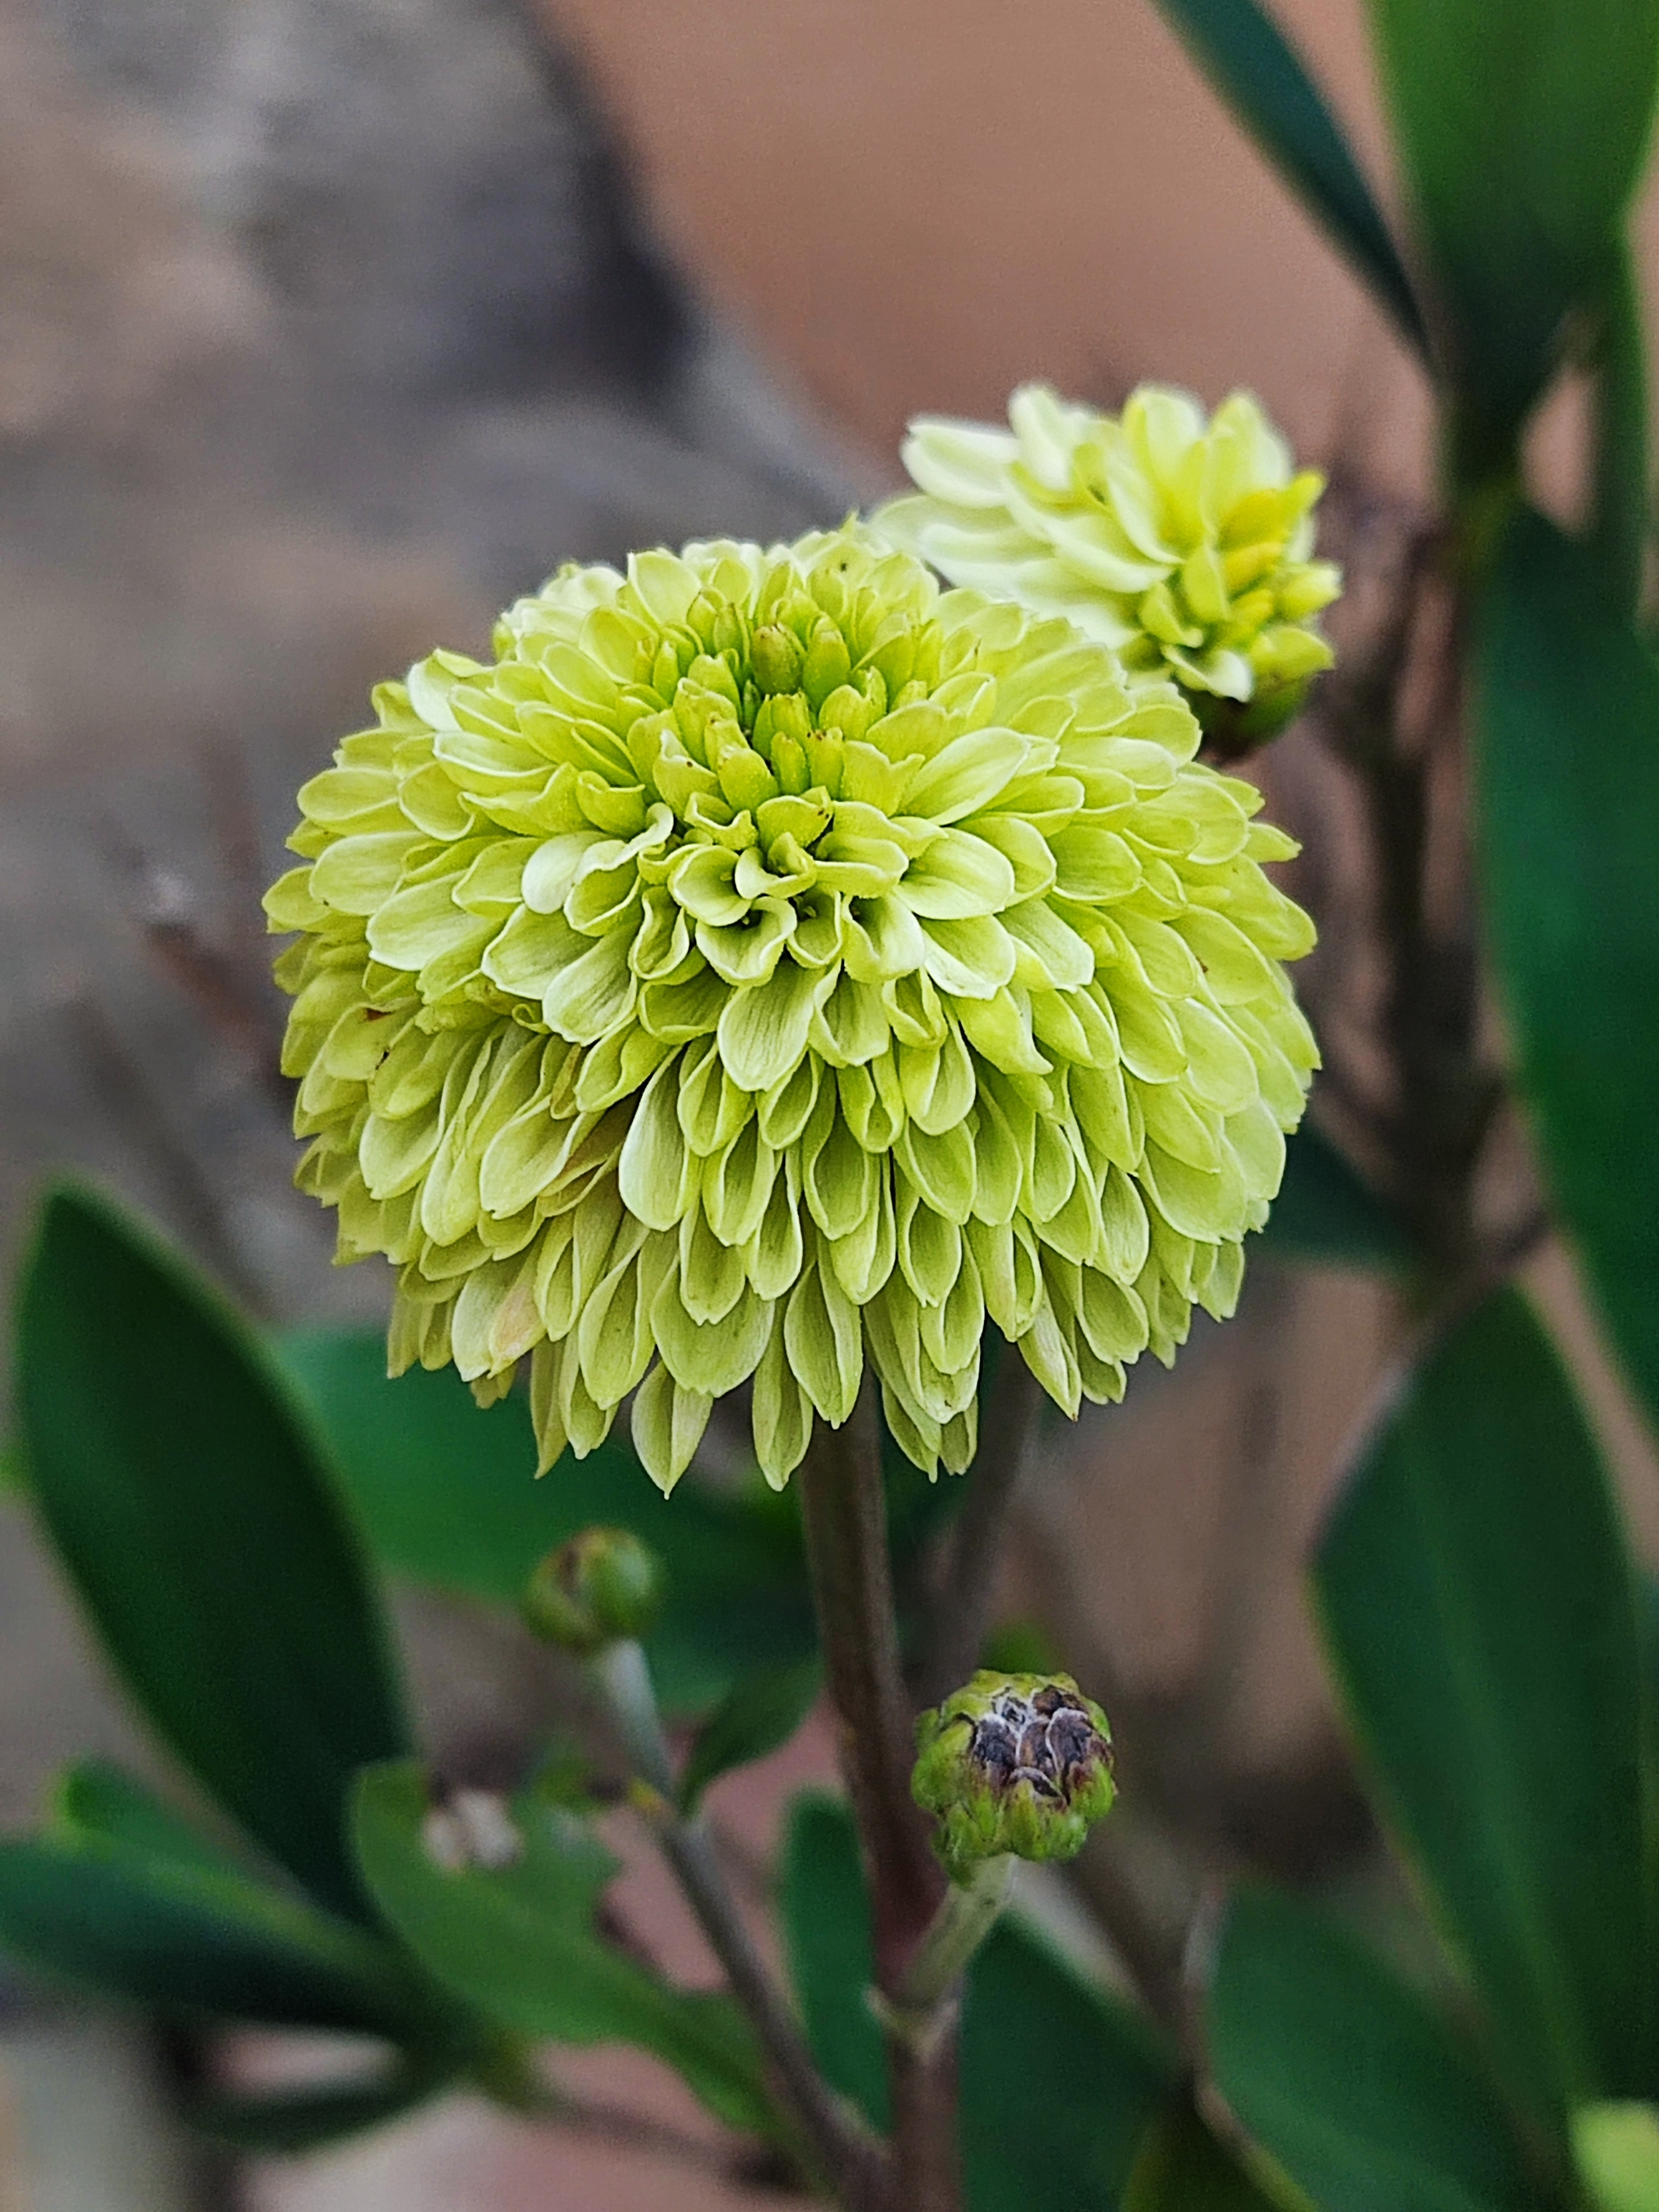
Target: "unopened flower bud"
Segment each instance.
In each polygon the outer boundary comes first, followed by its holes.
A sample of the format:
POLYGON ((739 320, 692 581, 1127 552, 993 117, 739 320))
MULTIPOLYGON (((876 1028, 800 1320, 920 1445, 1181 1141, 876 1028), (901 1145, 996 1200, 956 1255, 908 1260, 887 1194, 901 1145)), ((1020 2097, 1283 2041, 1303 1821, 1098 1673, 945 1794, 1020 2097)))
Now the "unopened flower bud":
POLYGON ((532 1573, 521 1607, 527 1623, 539 1637, 577 1656, 586 1656, 617 1641, 641 1637, 653 1623, 662 1601, 662 1572, 656 1555, 628 1530, 598 1526, 586 1530, 550 1553, 532 1573))
POLYGON ((1109 1810, 1115 1798, 1109 1731, 1104 1713, 1066 1675, 1008 1674, 981 1670, 968 1685, 918 1721, 919 1757, 912 1777, 915 1802, 938 1817, 933 1846, 954 1881, 965 1883, 985 1860, 1006 1854, 1035 1860, 1066 1859, 1079 1850, 1090 1826, 1109 1810))

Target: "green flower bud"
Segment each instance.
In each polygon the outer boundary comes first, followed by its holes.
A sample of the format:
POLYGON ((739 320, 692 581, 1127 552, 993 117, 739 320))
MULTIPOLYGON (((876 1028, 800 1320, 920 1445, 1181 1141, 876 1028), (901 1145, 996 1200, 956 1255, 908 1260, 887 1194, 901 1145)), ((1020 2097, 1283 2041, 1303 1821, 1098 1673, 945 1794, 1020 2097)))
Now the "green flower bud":
POLYGON ((984 1861, 1007 1854, 1034 1860, 1069 1859, 1079 1850, 1090 1826, 1109 1810, 1114 1800, 1109 1730, 1104 1714, 1067 1675, 1004 1674, 981 1669, 966 1686, 918 1721, 919 1756, 913 1775, 913 1793, 918 1804, 938 1817, 933 1845, 954 1882, 967 1883, 984 1861))
POLYGON ((617 1641, 640 1637, 650 1627, 660 1609, 663 1573, 656 1555, 628 1530, 598 1526, 586 1530, 549 1553, 532 1573, 523 1600, 523 1616, 536 1634, 575 1656, 586 1656, 617 1641))

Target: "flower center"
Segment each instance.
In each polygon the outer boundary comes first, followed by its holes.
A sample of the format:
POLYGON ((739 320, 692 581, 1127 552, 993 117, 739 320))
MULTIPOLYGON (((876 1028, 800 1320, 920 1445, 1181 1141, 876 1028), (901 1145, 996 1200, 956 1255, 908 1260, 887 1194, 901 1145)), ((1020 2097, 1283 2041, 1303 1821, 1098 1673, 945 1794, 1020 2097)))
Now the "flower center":
POLYGON ((1029 1699, 1012 1690, 999 1693, 988 1712, 975 1723, 968 1754, 988 1785, 1000 1796, 1024 1784, 1040 1799, 1066 1803, 1110 1760, 1110 1749, 1092 1723, 1081 1698, 1052 1684, 1040 1688, 1029 1699))

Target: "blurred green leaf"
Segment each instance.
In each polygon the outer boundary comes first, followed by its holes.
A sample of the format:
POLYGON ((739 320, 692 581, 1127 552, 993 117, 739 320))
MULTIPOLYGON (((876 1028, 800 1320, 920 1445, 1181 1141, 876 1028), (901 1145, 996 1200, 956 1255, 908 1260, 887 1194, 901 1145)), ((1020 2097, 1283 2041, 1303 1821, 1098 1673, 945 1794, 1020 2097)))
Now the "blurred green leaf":
POLYGON ((1313 1125, 1306 1122, 1286 1144, 1284 1178, 1259 1241, 1260 1249, 1288 1260, 1370 1271, 1405 1273, 1413 1262, 1413 1249, 1407 1231, 1391 1208, 1366 1185, 1337 1148, 1313 1125))
POLYGON ((595 1523, 629 1528, 662 1556, 668 1577, 664 1617, 646 1642, 660 1697, 676 1713, 708 1709, 754 1665, 803 1659, 814 1647, 812 1615, 795 1510, 789 1499, 719 1498, 689 1479, 665 1501, 621 1438, 612 1438, 583 1461, 567 1454, 541 1481, 534 1479, 536 1452, 526 1404, 517 1395, 483 1412, 452 1369, 387 1378, 383 1334, 356 1329, 298 1331, 281 1340, 279 1355, 313 1409, 378 1557, 390 1569, 435 1586, 515 1607, 532 1571, 549 1550, 595 1523))
POLYGON ((1306 2199, 1277 2175, 1278 2192, 1270 2196, 1217 2140, 1187 2097, 1180 2096, 1151 2123, 1139 2145, 1121 2203, 1121 2212, 1273 2212, 1288 2206, 1306 2212, 1306 2199))
POLYGON ((104 1199, 66 1188, 52 1195, 23 1283, 16 1350, 21 1430, 32 1492, 60 1557, 117 1667, 154 1725, 214 1797, 319 1897, 337 1909, 359 1911, 362 1901, 345 1839, 345 1797, 356 1769, 404 1749, 407 1732, 381 1618, 359 1545, 304 1421, 264 1353, 204 1283, 104 1199))
POLYGON ((1632 1382, 1659 1423, 1659 1156, 1651 1139, 1652 1101, 1659 1095, 1659 906, 1654 868, 1659 848, 1659 668, 1598 586, 1592 558, 1537 514, 1524 514, 1510 532, 1488 591, 1480 626, 1475 707, 1478 820, 1491 942, 1516 1048, 1520 1083, 1529 1104, 1556 1206, 1582 1254, 1593 1291, 1632 1382))
POLYGON ((890 2112, 882 2034, 865 1997, 874 1979, 874 1956, 867 1895, 853 1825, 844 1803, 819 1791, 805 1791, 792 1803, 784 1840, 780 1877, 780 1914, 791 1980, 814 2057, 830 2085, 857 2106, 877 2131, 886 2131, 890 2112))
POLYGON ((130 1847, 152 1858, 173 1860, 218 1873, 242 1874, 247 1871, 217 1843, 197 1828, 143 1784, 112 1761, 94 1757, 75 1763, 61 1772, 54 1786, 50 1814, 53 1832, 69 1839, 100 1839, 130 1847))
POLYGON ((994 1930, 970 1969, 964 2001, 961 2045, 962 2140, 969 2212, 1032 2212, 1034 2124, 1041 2148, 1042 2202, 1074 2212, 1115 2212, 1151 2118, 1175 2087, 1176 2066, 1137 2016, 1081 1976, 1048 1940, 1018 1917, 1005 1917, 994 1930))
MULTIPOLYGON (((1136 2019, 1077 1973, 1047 1941, 1017 1918, 1005 1918, 994 1931, 970 1970, 963 2010, 960 2068, 962 2141, 969 2212, 1030 2212, 1034 2202, 1075 2212, 1114 2212, 1154 2112, 1173 2088, 1176 2068, 1136 2019)), ((787 1831, 782 1877, 783 1922, 792 1976, 814 2054, 827 2079, 880 2128, 888 2112, 881 2039, 865 1998, 874 1973, 868 1907, 850 1816, 839 1802, 814 1793, 796 1801, 787 1831)))
POLYGON ((29 1968, 159 2012, 398 2035, 430 2031, 431 2015, 394 1954, 357 1928, 323 1914, 234 1870, 164 1856, 95 1835, 47 1835, 0 1843, 0 1946, 29 1968))
POLYGON ((1372 292, 1409 348, 1422 356, 1428 344, 1416 301, 1391 236, 1338 123, 1294 49, 1258 0, 1157 0, 1162 13, 1200 70, 1372 292))
POLYGON ((1645 1740, 1643 1643, 1630 1565, 1598 1454, 1555 1352, 1522 1297, 1509 1288, 1493 1294, 1437 1346, 1371 1437, 1319 1544, 1314 1583, 1330 1655, 1380 1802, 1408 1849, 1446 1929, 1473 1971, 1511 2077, 1547 2118, 1572 2100, 1637 2088, 1652 2079, 1654 1957, 1646 1892, 1652 1780, 1645 1740))
POLYGON ((1543 2212, 1504 2109, 1465 2048, 1419 1998, 1346 1936, 1293 1898, 1248 1889, 1234 1895, 1223 1925, 1208 2003, 1208 2045, 1218 2087, 1244 2126, 1323 2212, 1543 2212))
POLYGON ((453 2069, 410 2063, 380 2077, 262 2094, 217 2093, 195 2099, 185 2108, 185 2119, 198 2133, 244 2154, 295 2155, 321 2148, 397 2119, 428 2100, 453 2077, 453 2069))
POLYGON ((592 1909, 616 1863, 574 1815, 529 1796, 516 1802, 514 1818, 521 1848, 511 1863, 494 1869, 441 1864, 427 1847, 428 1792, 416 1767, 398 1763, 362 1776, 356 1800, 356 1842, 366 1876, 388 1920, 437 1980, 491 2020, 528 2034, 575 2045, 623 2042, 648 2050, 675 2069, 712 2112, 733 2129, 775 2137, 779 2124, 764 2082, 760 2053, 744 2019, 726 1996, 677 1990, 604 1942, 592 1930, 592 1909))
POLYGON ((1592 520, 1589 545, 1607 593, 1620 612, 1632 617, 1638 604, 1652 523, 1649 480, 1645 343, 1637 281, 1629 247, 1622 247, 1606 295, 1595 358, 1592 520))
POLYGON ((1659 0, 1370 0, 1371 15, 1412 212, 1434 300, 1432 322, 1443 371, 1456 398, 1454 434, 1465 483, 1507 471, 1517 428, 1574 336, 1573 318, 1598 307, 1614 264, 1621 223, 1644 157, 1659 63, 1659 0))
POLYGON ((1585 2106, 1573 2115, 1571 2133, 1577 2165, 1595 2212, 1659 2212, 1659 2106, 1627 2101, 1585 2106))
POLYGON ((823 1677, 820 1661, 814 1659, 763 1668, 738 1682, 696 1736, 686 1759, 680 1786, 682 1810, 693 1813, 708 1787, 723 1773, 767 1757, 793 1737, 816 1700, 823 1677))

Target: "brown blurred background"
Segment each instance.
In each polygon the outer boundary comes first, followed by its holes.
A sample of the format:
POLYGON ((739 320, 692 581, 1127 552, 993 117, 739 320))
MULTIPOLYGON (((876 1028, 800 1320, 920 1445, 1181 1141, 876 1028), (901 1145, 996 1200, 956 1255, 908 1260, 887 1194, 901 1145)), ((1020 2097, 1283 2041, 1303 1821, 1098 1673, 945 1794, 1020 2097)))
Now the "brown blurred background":
MULTIPOLYGON (((1024 377, 1109 401, 1141 377, 1257 392, 1309 459, 1342 465, 1348 517, 1408 519, 1431 483, 1425 396, 1357 285, 1218 106, 1147 0, 541 0, 533 14, 494 0, 0 0, 0 1249, 9 1268, 45 1173, 85 1168, 145 1206, 266 1320, 376 1315, 385 1291, 371 1269, 331 1273, 327 1224, 295 1195, 257 897, 276 868, 294 789, 361 714, 367 685, 437 641, 477 648, 495 605, 556 563, 709 532, 770 535, 832 519, 892 482, 902 422, 918 409, 993 416, 1024 377)), ((1370 1283, 1262 1269, 1243 1318, 1075 1437, 1037 1484, 1009 1601, 1036 1606, 1145 1717, 1182 1698, 1200 1706, 1206 1754, 1184 1785, 1222 1851, 1276 1848, 1269 1808, 1322 1789, 1328 1826, 1349 1812, 1296 1567, 1395 1326, 1370 1283), (1061 1599, 1032 1584, 1069 1560, 1061 1599)), ((552 2145, 458 2106, 352 2153, 238 2178, 190 2162, 168 2130, 151 2049, 121 2027, 22 2002, 0 2025, 0 2212, 175 2212, 236 2202, 264 2212, 405 2212, 766 2203, 707 2172, 681 2179, 650 2146, 552 2145)), ((21 1820, 52 1765, 75 1750, 131 1747, 15 1504, 0 1506, 0 1819, 21 1820)), ((528 1717, 527 1689, 495 1632, 452 1608, 411 1601, 405 1620, 446 1755, 528 1717)), ((1376 169, 1382 143, 1358 0, 1279 0, 1279 9, 1376 169)), ((1275 804, 1302 828, 1328 797, 1304 733, 1274 759, 1275 804)), ((1577 418, 1569 393, 1539 434, 1540 477, 1558 507, 1573 500, 1577 418)), ((815 1737, 731 1804, 759 1842, 785 1780, 827 1764, 815 1737)), ((1659 1491, 1611 1390, 1602 1393, 1650 1536, 1659 1491)), ((1547 1253, 1538 1279, 1562 1311, 1577 1310, 1565 1264, 1547 1253)), ((662 2105, 661 2083, 607 2085, 662 2105)))

